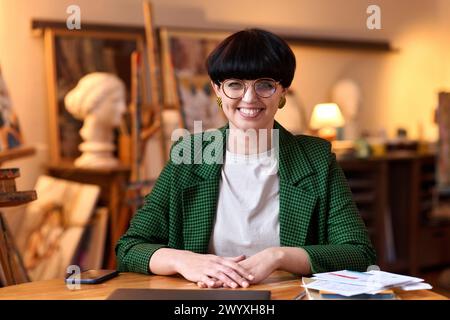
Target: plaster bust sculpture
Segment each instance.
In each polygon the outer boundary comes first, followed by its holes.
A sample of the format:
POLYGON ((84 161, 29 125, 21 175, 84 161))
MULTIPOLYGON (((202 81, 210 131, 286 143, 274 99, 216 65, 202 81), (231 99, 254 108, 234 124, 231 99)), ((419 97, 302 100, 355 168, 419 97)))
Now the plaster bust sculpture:
POLYGON ((360 89, 357 83, 350 79, 343 79, 336 82, 331 91, 332 99, 333 103, 334 102, 339 106, 344 117, 346 123, 345 130, 345 139, 353 139, 357 138, 357 125, 355 120, 361 101, 361 94, 360 89))
POLYGON ((95 72, 87 75, 80 79, 76 87, 69 92, 65 97, 65 104, 66 108, 76 119, 83 120, 83 125, 80 131, 80 135, 83 141, 78 148, 83 154, 75 160, 75 166, 80 167, 89 167, 98 168, 113 167, 118 165, 118 159, 114 157, 113 153, 115 149, 114 140, 114 129, 120 125, 121 119, 126 109, 126 93, 125 86, 122 80, 113 74, 100 72, 95 72))

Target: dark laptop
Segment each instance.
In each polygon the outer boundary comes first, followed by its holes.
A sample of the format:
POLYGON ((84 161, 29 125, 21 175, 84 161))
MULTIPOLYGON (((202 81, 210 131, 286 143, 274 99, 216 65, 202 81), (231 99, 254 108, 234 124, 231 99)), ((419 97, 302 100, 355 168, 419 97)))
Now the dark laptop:
POLYGON ((271 292, 266 290, 235 290, 213 289, 201 289, 197 290, 187 289, 140 289, 120 288, 122 289, 117 289, 108 296, 106 300, 270 300, 271 296, 271 292))

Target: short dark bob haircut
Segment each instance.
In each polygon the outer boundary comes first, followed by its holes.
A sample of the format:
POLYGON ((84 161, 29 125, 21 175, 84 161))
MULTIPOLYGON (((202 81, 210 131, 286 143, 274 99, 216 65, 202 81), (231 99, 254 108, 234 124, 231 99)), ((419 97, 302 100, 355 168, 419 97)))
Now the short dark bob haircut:
POLYGON ((294 53, 285 41, 278 36, 270 32, 260 29, 245 29, 231 35, 221 42, 209 55, 206 62, 206 67, 211 80, 218 85, 225 80, 231 78, 250 80, 261 78, 271 78, 280 82, 285 89, 290 86, 294 76, 296 65, 296 61, 294 53))

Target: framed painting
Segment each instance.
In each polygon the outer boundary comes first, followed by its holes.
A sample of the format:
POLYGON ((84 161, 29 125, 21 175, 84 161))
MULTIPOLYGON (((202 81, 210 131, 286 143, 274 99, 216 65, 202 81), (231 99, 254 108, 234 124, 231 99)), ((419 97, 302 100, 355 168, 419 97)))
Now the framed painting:
POLYGON ((4 79, 3 78, 1 68, 0 66, 0 152, 4 152, 12 149, 17 148, 23 145, 23 140, 19 124, 18 118, 13 108, 11 99, 4 79))
MULTIPOLYGON (((137 31, 122 31, 117 27, 110 30, 103 28, 99 32, 90 27, 86 30, 76 31, 59 28, 45 27, 44 32, 45 50, 48 85, 50 138, 50 148, 51 162, 55 164, 71 164, 80 154, 78 147, 81 141, 79 131, 82 125, 82 121, 75 119, 66 109, 64 103, 64 97, 78 82, 84 76, 93 72, 106 72, 115 74, 125 83, 127 92, 127 104, 129 104, 131 89, 131 54, 136 50, 145 53, 145 33, 137 31)), ((146 77, 142 77, 143 88, 145 88, 146 77)), ((146 92, 144 91, 142 100, 146 101, 146 92)), ((118 144, 118 137, 115 144, 118 144)))
POLYGON ((207 58, 210 52, 224 39, 230 34, 229 32, 203 31, 197 31, 181 29, 165 28, 159 28, 159 34, 161 45, 161 57, 163 88, 163 98, 165 108, 171 108, 179 111, 181 122, 180 126, 187 129, 192 133, 194 128, 194 121, 202 120, 202 127, 203 131, 220 127, 226 123, 226 119, 222 111, 217 105, 216 98, 210 83, 205 64, 207 58))

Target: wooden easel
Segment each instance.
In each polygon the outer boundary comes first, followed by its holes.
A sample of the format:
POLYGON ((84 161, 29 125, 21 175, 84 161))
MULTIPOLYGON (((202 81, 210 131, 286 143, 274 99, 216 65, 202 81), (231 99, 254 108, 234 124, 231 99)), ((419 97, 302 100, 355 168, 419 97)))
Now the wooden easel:
POLYGON ((150 138, 159 133, 159 141, 164 162, 167 161, 167 153, 164 134, 164 126, 162 116, 163 107, 161 103, 161 96, 159 90, 159 65, 156 53, 156 46, 155 33, 153 23, 152 6, 149 1, 143 1, 143 5, 146 39, 146 52, 149 71, 150 83, 150 102, 144 101, 144 89, 140 85, 146 82, 141 79, 145 77, 144 62, 144 55, 140 52, 133 52, 131 59, 131 69, 132 73, 131 84, 131 102, 130 106, 131 118, 131 132, 130 136, 131 142, 131 176, 129 188, 133 195, 131 200, 133 209, 142 204, 143 196, 140 192, 151 182, 146 180, 146 177, 141 176, 140 169, 143 163, 143 156, 145 149, 145 145, 150 138))
MULTIPOLYGON (((159 134, 159 141, 161 145, 161 151, 164 162, 167 160, 167 153, 165 144, 164 129, 162 118, 162 109, 161 100, 159 92, 158 66, 156 52, 156 44, 151 5, 148 1, 144 1, 143 6, 146 36, 146 50, 150 81, 150 101, 145 101, 145 97, 143 85, 146 81, 142 81, 145 76, 145 66, 143 53, 138 51, 133 52, 131 59, 131 102, 129 107, 130 115, 130 126, 128 134, 125 138, 129 147, 126 151, 130 153, 122 158, 128 159, 131 172, 129 182, 126 187, 125 200, 120 209, 114 233, 111 238, 115 243, 126 230, 133 215, 136 211, 143 203, 145 195, 155 182, 141 175, 146 142, 156 134, 159 134)), ((109 254, 107 261, 108 268, 115 268, 115 258, 113 254, 109 254)))
MULTIPOLYGON (((6 286, 18 284, 30 281, 25 267, 22 260, 21 255, 16 246, 12 235, 4 218, 2 213, 0 211, 0 286, 6 286)), ((0 169, 0 207, 10 207, 24 204, 37 199, 36 191, 17 191, 16 188, 15 179, 20 176, 19 169, 14 168, 10 169, 0 169)))

